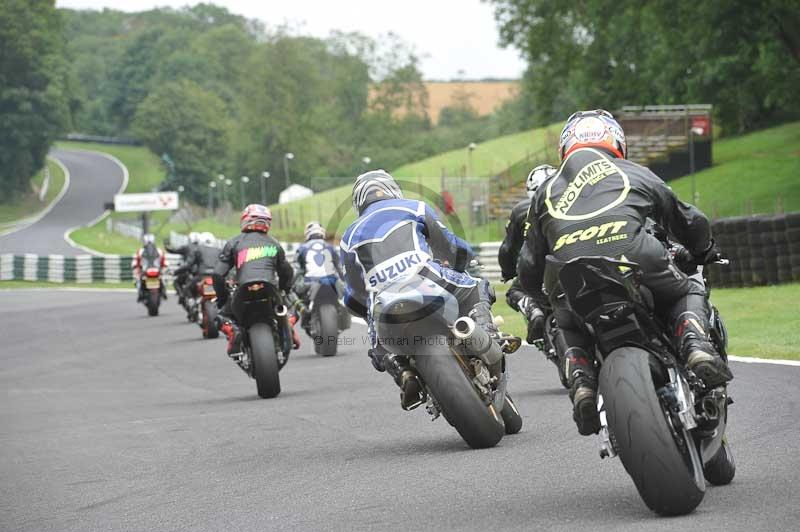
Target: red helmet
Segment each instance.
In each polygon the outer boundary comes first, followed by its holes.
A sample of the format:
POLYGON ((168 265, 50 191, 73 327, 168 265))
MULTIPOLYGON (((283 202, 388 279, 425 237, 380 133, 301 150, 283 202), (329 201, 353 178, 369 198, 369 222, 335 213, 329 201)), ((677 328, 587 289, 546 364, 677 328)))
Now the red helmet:
POLYGON ((265 206, 258 204, 249 204, 242 212, 240 220, 241 232, 261 232, 268 233, 272 219, 272 215, 270 209, 265 206))

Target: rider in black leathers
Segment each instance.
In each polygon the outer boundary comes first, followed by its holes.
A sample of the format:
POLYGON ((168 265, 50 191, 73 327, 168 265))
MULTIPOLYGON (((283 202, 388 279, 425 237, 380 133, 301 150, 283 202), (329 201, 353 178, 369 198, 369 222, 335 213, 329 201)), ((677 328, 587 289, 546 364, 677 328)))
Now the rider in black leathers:
POLYGON ((548 303, 542 292, 543 284, 568 347, 565 356, 575 420, 581 435, 596 433, 600 427, 596 405, 597 371, 590 335, 584 332, 586 326, 567 309, 557 281, 558 262, 589 255, 606 256, 637 263, 642 269, 642 282, 652 293, 657 310, 673 326, 674 340, 684 362, 710 388, 732 380, 731 372, 708 339, 709 308, 705 288, 698 276, 689 277, 677 268, 662 242, 644 230, 647 217, 665 228, 673 239, 683 244, 698 265, 709 263, 720 256, 712 238, 708 219, 696 208, 679 200, 671 189, 648 169, 625 159, 626 145, 623 130, 608 112, 600 110, 576 113, 567 121, 560 139, 561 165, 557 173, 536 193, 529 215, 530 227, 519 265, 519 275, 523 288, 542 304, 548 303))
POLYGON ((198 245, 199 237, 199 233, 195 232, 190 232, 188 236, 188 243, 178 247, 173 247, 165 242, 165 248, 167 252, 178 254, 182 257, 182 265, 173 271, 173 286, 178 296, 178 304, 183 305, 186 301, 186 297, 189 296, 190 282, 193 276, 194 272, 190 263, 192 261, 198 245))
MULTIPOLYGON (((266 282, 278 287, 282 292, 290 289, 294 271, 286 259, 284 250, 278 241, 268 234, 272 218, 270 210, 263 205, 253 204, 245 208, 240 219, 241 233, 227 242, 219 256, 214 271, 214 283, 218 299, 217 304, 221 311, 218 317, 219 328, 228 338, 228 354, 233 357, 241 354, 241 336, 238 324, 243 314, 243 296, 237 289, 229 300, 225 277, 232 268, 236 267, 236 282, 238 286, 253 282, 266 282)), ((295 348, 299 348, 299 338, 292 327, 295 348)))
POLYGON ((523 245, 527 231, 526 225, 531 199, 541 184, 555 173, 555 168, 546 164, 535 167, 529 174, 526 180, 526 186, 527 198, 517 203, 512 209, 505 227, 506 234, 498 252, 498 261, 501 268, 502 282, 514 279, 506 294, 507 305, 524 315, 527 323, 527 343, 533 343, 544 336, 544 314, 535 303, 532 298, 525 293, 517 277, 517 268, 520 251, 523 245))

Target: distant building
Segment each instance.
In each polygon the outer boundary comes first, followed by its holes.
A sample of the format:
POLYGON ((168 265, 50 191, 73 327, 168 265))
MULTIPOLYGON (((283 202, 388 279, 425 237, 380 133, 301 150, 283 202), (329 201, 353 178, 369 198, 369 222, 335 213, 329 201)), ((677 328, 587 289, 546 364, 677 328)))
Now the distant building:
POLYGON ((298 184, 292 184, 281 192, 279 195, 279 203, 282 204, 308 197, 313 196, 314 193, 312 189, 298 184))

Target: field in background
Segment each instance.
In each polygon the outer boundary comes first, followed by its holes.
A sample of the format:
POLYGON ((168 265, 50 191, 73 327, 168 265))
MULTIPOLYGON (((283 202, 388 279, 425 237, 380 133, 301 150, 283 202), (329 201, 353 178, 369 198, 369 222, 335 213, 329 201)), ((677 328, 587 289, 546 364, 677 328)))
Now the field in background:
POLYGON ((428 81, 424 83, 428 96, 428 114, 432 122, 438 123, 440 113, 443 108, 457 104, 460 99, 467 99, 471 107, 481 116, 489 115, 504 102, 514 98, 519 93, 520 81, 463 81, 441 82, 428 81))
MULTIPOLYGON (((719 310, 729 332, 729 353, 733 355, 777 359, 800 360, 800 313, 797 308, 800 297, 800 283, 786 285, 746 288, 712 289, 711 300, 719 310)), ((521 316, 505 304, 506 285, 496 285, 498 301, 493 308, 494 315, 502 315, 505 321, 504 331, 524 337, 526 333, 526 327, 521 316)))
POLYGON ((31 180, 32 191, 12 204, 0 204, 0 230, 6 229, 20 220, 36 215, 48 206, 60 192, 64 185, 65 179, 64 173, 60 166, 51 160, 47 158, 46 165, 50 173, 49 185, 43 201, 39 201, 39 192, 44 182, 44 170, 37 173, 31 180))

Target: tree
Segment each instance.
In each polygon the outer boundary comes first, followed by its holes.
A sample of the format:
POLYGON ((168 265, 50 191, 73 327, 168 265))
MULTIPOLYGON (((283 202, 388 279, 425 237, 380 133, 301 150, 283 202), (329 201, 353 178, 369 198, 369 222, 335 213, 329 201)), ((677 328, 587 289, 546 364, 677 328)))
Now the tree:
POLYGON ((69 123, 70 103, 67 71, 62 54, 61 22, 52 0, 5 0, 0 5, 0 105, 0 186, 4 193, 0 201, 11 201, 20 193, 28 190, 30 177, 42 167, 52 141, 69 123))
POLYGON ((163 84, 148 95, 138 108, 133 121, 133 131, 155 154, 167 153, 175 162, 176 182, 163 184, 167 187, 184 186, 188 195, 196 201, 202 201, 206 198, 208 182, 226 168, 231 135, 231 126, 226 115, 225 103, 219 98, 188 79, 163 84))
POLYGON ((800 80, 800 41, 795 30, 800 22, 800 15, 793 0, 771 0, 754 6, 744 0, 724 2, 702 2, 683 0, 640 2, 632 0, 596 0, 569 3, 556 0, 491 0, 494 5, 502 43, 522 50, 529 64, 525 79, 525 96, 529 101, 534 123, 540 124, 563 119, 576 109, 603 107, 614 109, 627 104, 714 103, 717 120, 727 132, 746 131, 778 119, 800 115, 800 92, 796 88, 800 80))

